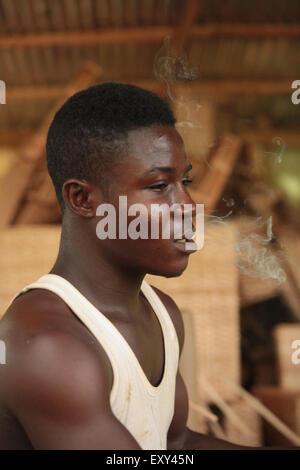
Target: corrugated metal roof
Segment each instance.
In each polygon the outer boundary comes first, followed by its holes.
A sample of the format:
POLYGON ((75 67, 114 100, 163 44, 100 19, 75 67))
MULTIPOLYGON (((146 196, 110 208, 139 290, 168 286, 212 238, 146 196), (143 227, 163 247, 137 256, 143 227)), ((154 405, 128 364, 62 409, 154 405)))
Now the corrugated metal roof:
POLYGON ((72 30, 74 31, 101 28, 111 28, 130 27, 138 25, 142 26, 159 25, 177 25, 185 2, 180 0, 25 0, 0 0, 0 34, 16 34, 72 30))
MULTIPOLYGON (((181 0, 0 0, 0 38, 24 35, 79 31, 112 30, 116 32, 123 28, 168 26, 177 27, 181 21, 187 1, 181 0)), ((97 43, 69 45, 63 43, 59 45, 31 46, 22 45, 22 40, 16 47, 0 47, 0 79, 5 81, 8 89, 12 87, 61 86, 68 83, 86 59, 93 61, 101 66, 103 70, 101 81, 111 80, 129 82, 156 78, 153 69, 154 59, 163 46, 163 42, 97 43)), ((261 79, 272 80, 300 78, 300 39, 283 37, 256 38, 245 37, 211 37, 187 40, 186 47, 190 69, 197 68, 198 80, 221 79, 261 79)), ((255 0, 249 2, 238 0, 206 0, 200 2, 196 22, 200 24, 219 23, 300 24, 300 4, 298 0, 263 2, 255 0)), ((52 96, 42 102, 33 96, 31 100, 12 102, 0 107, 0 131, 4 129, 34 128, 54 100, 52 96)))

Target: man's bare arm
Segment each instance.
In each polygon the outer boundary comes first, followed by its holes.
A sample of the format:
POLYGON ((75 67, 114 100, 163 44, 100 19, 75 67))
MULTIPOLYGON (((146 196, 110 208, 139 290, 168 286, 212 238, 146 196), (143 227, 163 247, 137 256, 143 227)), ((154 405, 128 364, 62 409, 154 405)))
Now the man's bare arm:
POLYGON ((35 449, 131 449, 137 450, 141 449, 135 439, 114 415, 111 409, 109 400, 111 383, 111 375, 105 354, 97 354, 73 335, 65 331, 55 332, 46 333, 30 339, 30 342, 18 347, 10 356, 16 363, 9 377, 7 400, 8 407, 15 415, 26 432, 32 444, 35 449))

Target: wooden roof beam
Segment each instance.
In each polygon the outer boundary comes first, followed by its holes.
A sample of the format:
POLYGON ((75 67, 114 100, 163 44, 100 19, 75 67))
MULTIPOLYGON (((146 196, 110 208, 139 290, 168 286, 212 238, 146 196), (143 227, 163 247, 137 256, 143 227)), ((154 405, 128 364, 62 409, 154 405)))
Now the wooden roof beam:
MULTIPOLYGON (((176 83, 172 85, 172 89, 181 88, 189 88, 205 95, 212 96, 217 100, 227 95, 246 94, 262 95, 277 94, 291 94, 291 84, 294 78, 289 79, 265 80, 205 80, 182 83, 176 83)), ((12 87, 7 85, 6 96, 7 105, 12 102, 41 100, 46 101, 50 101, 64 95, 66 87, 57 85, 12 87)), ((148 80, 127 80, 127 82, 150 90, 161 95, 165 92, 161 82, 150 79, 148 80)))
POLYGON ((0 48, 27 47, 40 47, 64 45, 64 46, 96 44, 137 43, 160 43, 165 38, 169 36, 175 37, 178 33, 184 42, 187 35, 195 39, 219 37, 267 38, 273 37, 300 38, 300 24, 239 24, 233 23, 209 24, 188 26, 197 13, 191 8, 190 13, 185 18, 179 29, 166 26, 160 26, 140 27, 113 29, 108 28, 104 29, 85 31, 72 31, 31 34, 13 35, 0 36, 0 48))
POLYGON ((109 44, 137 42, 142 43, 161 42, 165 37, 173 34, 174 28, 170 27, 158 26, 156 27, 146 27, 111 29, 104 29, 85 31, 57 32, 7 36, 0 36, 0 47, 29 47, 33 46, 37 47, 54 46, 61 45, 65 46, 70 45, 109 44))
POLYGON ((218 23, 212 24, 197 25, 192 28, 191 35, 194 38, 226 37, 232 38, 235 37, 240 37, 248 39, 253 38, 278 38, 282 37, 289 38, 300 38, 300 25, 295 23, 293 24, 278 23, 274 24, 228 23, 218 23))
POLYGON ((239 136, 232 134, 227 134, 222 136, 221 141, 219 146, 209 160, 209 165, 206 171, 200 180, 198 186, 191 191, 194 200, 205 204, 205 218, 209 215, 216 206, 229 179, 240 153, 243 142, 239 136))

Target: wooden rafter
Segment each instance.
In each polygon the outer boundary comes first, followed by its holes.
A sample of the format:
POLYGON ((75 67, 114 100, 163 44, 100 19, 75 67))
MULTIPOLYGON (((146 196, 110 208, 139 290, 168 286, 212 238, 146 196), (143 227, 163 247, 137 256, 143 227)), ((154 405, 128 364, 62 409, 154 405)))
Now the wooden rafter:
POLYGON ((85 62, 76 76, 71 82, 62 88, 62 92, 52 109, 45 118, 44 118, 39 127, 28 141, 22 145, 22 149, 20 152, 20 157, 24 156, 25 159, 32 160, 37 160, 41 154, 42 149, 44 149, 46 136, 51 122, 56 111, 64 102, 68 98, 81 89, 92 84, 96 77, 100 76, 102 72, 101 67, 94 63, 88 61, 85 62))
MULTIPOLYGON (((158 43, 168 36, 174 36, 177 32, 176 28, 165 26, 152 26, 148 27, 139 27, 112 29, 108 28, 96 30, 84 31, 76 31, 54 32, 48 33, 8 35, 0 37, 0 48, 17 47, 41 47, 59 45, 83 45, 94 44, 139 43, 158 43)), ((196 39, 217 37, 270 38, 276 38, 280 37, 291 38, 300 38, 300 25, 296 24, 244 24, 228 23, 198 25, 190 26, 189 36, 196 39)), ((186 26, 183 23, 182 30, 184 34, 186 26)))
MULTIPOLYGON (((172 85, 172 89, 189 87, 188 88, 206 95, 211 95, 215 97, 227 95, 246 94, 262 95, 275 94, 292 94, 291 85, 293 78, 288 79, 266 80, 213 80, 205 80, 174 84, 172 85)), ((64 86, 53 86, 49 85, 43 86, 33 86, 13 87, 7 86, 6 97, 7 103, 22 101, 35 101, 39 100, 48 101, 59 98, 64 92, 64 86)), ((162 95, 164 88, 162 83, 156 80, 148 79, 150 80, 135 80, 129 82, 142 87, 162 95)))
POLYGON ((30 47, 32 46, 39 47, 63 45, 63 46, 72 45, 106 44, 127 43, 135 42, 143 43, 161 42, 167 36, 171 36, 174 32, 174 28, 161 26, 156 27, 138 27, 132 28, 106 29, 85 31, 57 32, 33 34, 5 36, 0 37, 0 47, 30 47))
POLYGON ((222 37, 228 37, 257 38, 279 38, 277 37, 295 38, 300 37, 300 24, 286 24, 282 23, 272 24, 260 24, 226 23, 217 23, 215 24, 198 25, 192 28, 192 37, 197 38, 222 37))
POLYGON ((195 201, 198 202, 204 203, 206 207, 205 210, 206 217, 213 210, 218 202, 229 179, 240 153, 242 145, 242 139, 234 134, 225 134, 222 138, 219 146, 215 152, 210 158, 208 168, 200 180, 197 188, 194 189, 192 194, 195 201))
MULTIPOLYGON (((0 223, 0 229, 14 222, 16 217, 20 217, 19 209, 21 202, 24 198, 25 193, 30 186, 31 179, 45 151, 45 141, 49 126, 55 112, 65 100, 77 91, 91 84, 101 73, 101 68, 95 64, 87 62, 82 67, 78 73, 64 88, 64 92, 53 108, 43 120, 38 128, 22 146, 18 152, 18 158, 11 168, 9 172, 1 182, 0 189, 0 210, 1 214, 0 223)), ((26 218, 26 222, 30 221, 27 210, 26 218)))

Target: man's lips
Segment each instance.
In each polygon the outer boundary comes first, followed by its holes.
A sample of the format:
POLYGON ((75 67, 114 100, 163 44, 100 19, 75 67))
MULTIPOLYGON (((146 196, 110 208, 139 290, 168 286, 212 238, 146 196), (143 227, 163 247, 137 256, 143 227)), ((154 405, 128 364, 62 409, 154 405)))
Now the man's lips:
POLYGON ((175 240, 175 242, 179 241, 184 242, 182 241, 188 242, 192 240, 192 239, 196 234, 194 226, 193 226, 192 230, 190 230, 184 233, 182 237, 182 238, 173 239, 175 240))
POLYGON ((198 247, 196 243, 192 240, 185 241, 187 240, 180 241, 182 240, 177 240, 175 241, 174 242, 174 246, 175 244, 176 248, 185 253, 188 254, 192 253, 198 250, 198 247))
POLYGON ((188 254, 192 253, 198 250, 198 246, 197 245, 193 239, 194 236, 195 238, 196 233, 194 225, 192 225, 192 229, 190 229, 183 233, 182 238, 174 238, 174 244, 176 248, 188 254))

